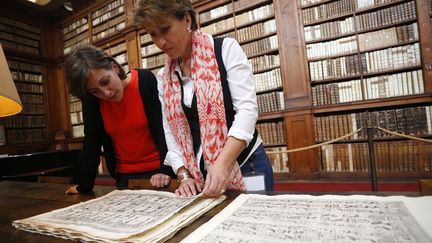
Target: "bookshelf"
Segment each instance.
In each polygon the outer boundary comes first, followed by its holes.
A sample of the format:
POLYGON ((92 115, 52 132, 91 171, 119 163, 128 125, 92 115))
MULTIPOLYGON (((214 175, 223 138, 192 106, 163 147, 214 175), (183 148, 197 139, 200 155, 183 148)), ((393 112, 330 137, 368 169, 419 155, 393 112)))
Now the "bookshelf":
MULTIPOLYGON (((423 66, 425 62, 425 48, 430 47, 430 41, 426 41, 424 37, 427 31, 424 27, 421 7, 424 1, 402 1, 398 0, 368 1, 353 0, 321 1, 298 0, 301 14, 308 72, 310 82, 315 138, 316 143, 330 140, 351 132, 361 127, 365 128, 369 125, 412 136, 432 138, 431 98, 430 79, 423 66)), ((428 157, 432 148, 428 143, 401 139, 379 131, 373 134, 375 142, 374 147, 378 174, 393 173, 411 174, 416 173, 425 173, 432 170, 432 162, 428 157)), ((361 132, 341 142, 321 147, 319 162, 321 172, 348 172, 353 173, 369 171, 368 147, 365 129, 361 132)))
POLYGON ((8 64, 23 106, 22 112, 17 115, 8 117, 0 118, 0 124, 5 125, 6 143, 9 145, 15 145, 30 144, 45 143, 47 139, 46 121, 44 99, 44 90, 43 83, 42 68, 40 64, 38 64, 16 60, 12 58, 7 58, 8 64))
POLYGON ((39 27, 35 26, 3 16, 0 16, 0 41, 3 47, 20 51, 28 53, 36 54, 40 54, 40 46, 41 32, 39 27))

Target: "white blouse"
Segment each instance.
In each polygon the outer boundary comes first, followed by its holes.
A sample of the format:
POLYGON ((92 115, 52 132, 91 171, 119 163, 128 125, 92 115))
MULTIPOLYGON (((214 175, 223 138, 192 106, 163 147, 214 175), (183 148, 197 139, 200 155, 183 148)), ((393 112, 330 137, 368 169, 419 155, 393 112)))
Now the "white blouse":
MULTIPOLYGON (((257 102, 252 68, 245 54, 236 40, 231 38, 224 38, 222 46, 222 57, 227 73, 227 79, 235 113, 234 120, 232 125, 228 132, 228 136, 236 137, 234 138, 245 141, 247 147, 252 140, 258 115, 257 102)), ((161 103, 163 120, 163 124, 168 151, 165 159, 164 164, 172 167, 174 173, 177 173, 178 168, 185 165, 179 145, 177 144, 168 124, 164 109, 165 107, 163 97, 163 77, 164 67, 157 74, 159 98, 161 103)), ((180 75, 183 86, 184 95, 183 99, 184 103, 187 107, 191 107, 192 100, 194 95, 193 82, 191 78, 183 76, 178 62, 176 62, 176 70, 180 75)), ((255 151, 262 141, 259 136, 256 142, 248 157, 255 151)), ((202 154, 202 148, 201 146, 196 156, 198 164, 202 154)), ((208 35, 213 45, 214 45, 212 36, 208 35)))

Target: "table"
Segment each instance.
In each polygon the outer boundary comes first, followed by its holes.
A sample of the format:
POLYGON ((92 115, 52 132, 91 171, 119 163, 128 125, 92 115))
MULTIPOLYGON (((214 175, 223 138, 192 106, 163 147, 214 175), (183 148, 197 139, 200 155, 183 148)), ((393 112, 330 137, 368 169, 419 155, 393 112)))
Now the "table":
MULTIPOLYGON (((70 185, 59 184, 9 181, 0 181, 0 242, 14 242, 18 243, 33 242, 55 243, 74 242, 74 241, 62 239, 35 233, 19 230, 12 226, 12 221, 29 217, 61 208, 102 196, 116 189, 115 187, 107 186, 95 186, 94 190, 94 194, 87 195, 83 194, 67 195, 64 193, 70 185)), ((204 214, 190 225, 182 229, 172 238, 166 242, 178 242, 219 212, 238 196, 239 192, 227 192, 228 198, 223 202, 204 214)))
MULTIPOLYGON (((33 242, 55 243, 72 242, 72 241, 19 230, 12 226, 12 221, 29 217, 89 200, 98 197, 102 196, 116 189, 115 187, 107 186, 95 186, 94 190, 94 194, 83 194, 67 195, 64 193, 70 185, 45 183, 10 181, 0 181, 0 242, 14 242, 18 243, 33 242)), ((182 229, 172 238, 166 242, 178 242, 189 234, 201 225, 205 223, 224 208, 240 194, 237 192, 226 191, 228 198, 223 202, 204 214, 190 225, 182 229)), ((384 196, 394 195, 415 196, 419 196, 419 193, 383 192, 363 192, 355 194, 364 194, 384 196)), ((281 192, 267 193, 270 194, 281 194, 281 192)), ((173 191, 175 187, 171 187, 167 190, 173 191)), ((338 194, 349 194, 346 192, 338 194)), ((325 194, 323 193, 313 193, 316 194, 325 194)), ((150 185, 146 182, 145 185, 150 185)))

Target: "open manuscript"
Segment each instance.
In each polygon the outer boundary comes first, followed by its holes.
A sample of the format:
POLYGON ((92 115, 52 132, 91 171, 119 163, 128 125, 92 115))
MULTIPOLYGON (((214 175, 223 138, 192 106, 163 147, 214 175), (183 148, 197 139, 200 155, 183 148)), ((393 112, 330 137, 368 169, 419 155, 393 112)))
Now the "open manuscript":
POLYGON ((413 198, 398 196, 387 197, 365 196, 340 196, 328 195, 324 196, 294 195, 267 196, 263 195, 242 194, 212 219, 197 229, 182 241, 187 243, 200 242, 210 243, 215 242, 245 243, 252 242, 270 242, 274 243, 283 242, 383 242, 402 242, 406 243, 415 242, 432 242, 432 197, 423 197, 413 198))
POLYGON ((14 221, 13 225, 18 229, 74 240, 98 242, 161 242, 170 238, 179 230, 224 200, 225 196, 217 198, 192 197, 188 198, 178 197, 174 193, 146 190, 126 190, 120 191, 116 190, 102 197, 28 218, 14 221))

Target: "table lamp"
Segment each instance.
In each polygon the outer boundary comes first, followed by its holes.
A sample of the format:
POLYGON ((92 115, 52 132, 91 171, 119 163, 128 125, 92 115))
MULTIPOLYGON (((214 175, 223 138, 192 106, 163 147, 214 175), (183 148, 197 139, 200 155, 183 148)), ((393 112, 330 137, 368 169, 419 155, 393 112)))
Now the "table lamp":
POLYGON ((14 115, 22 111, 22 104, 10 72, 1 44, 0 45, 0 117, 2 117, 14 115))

